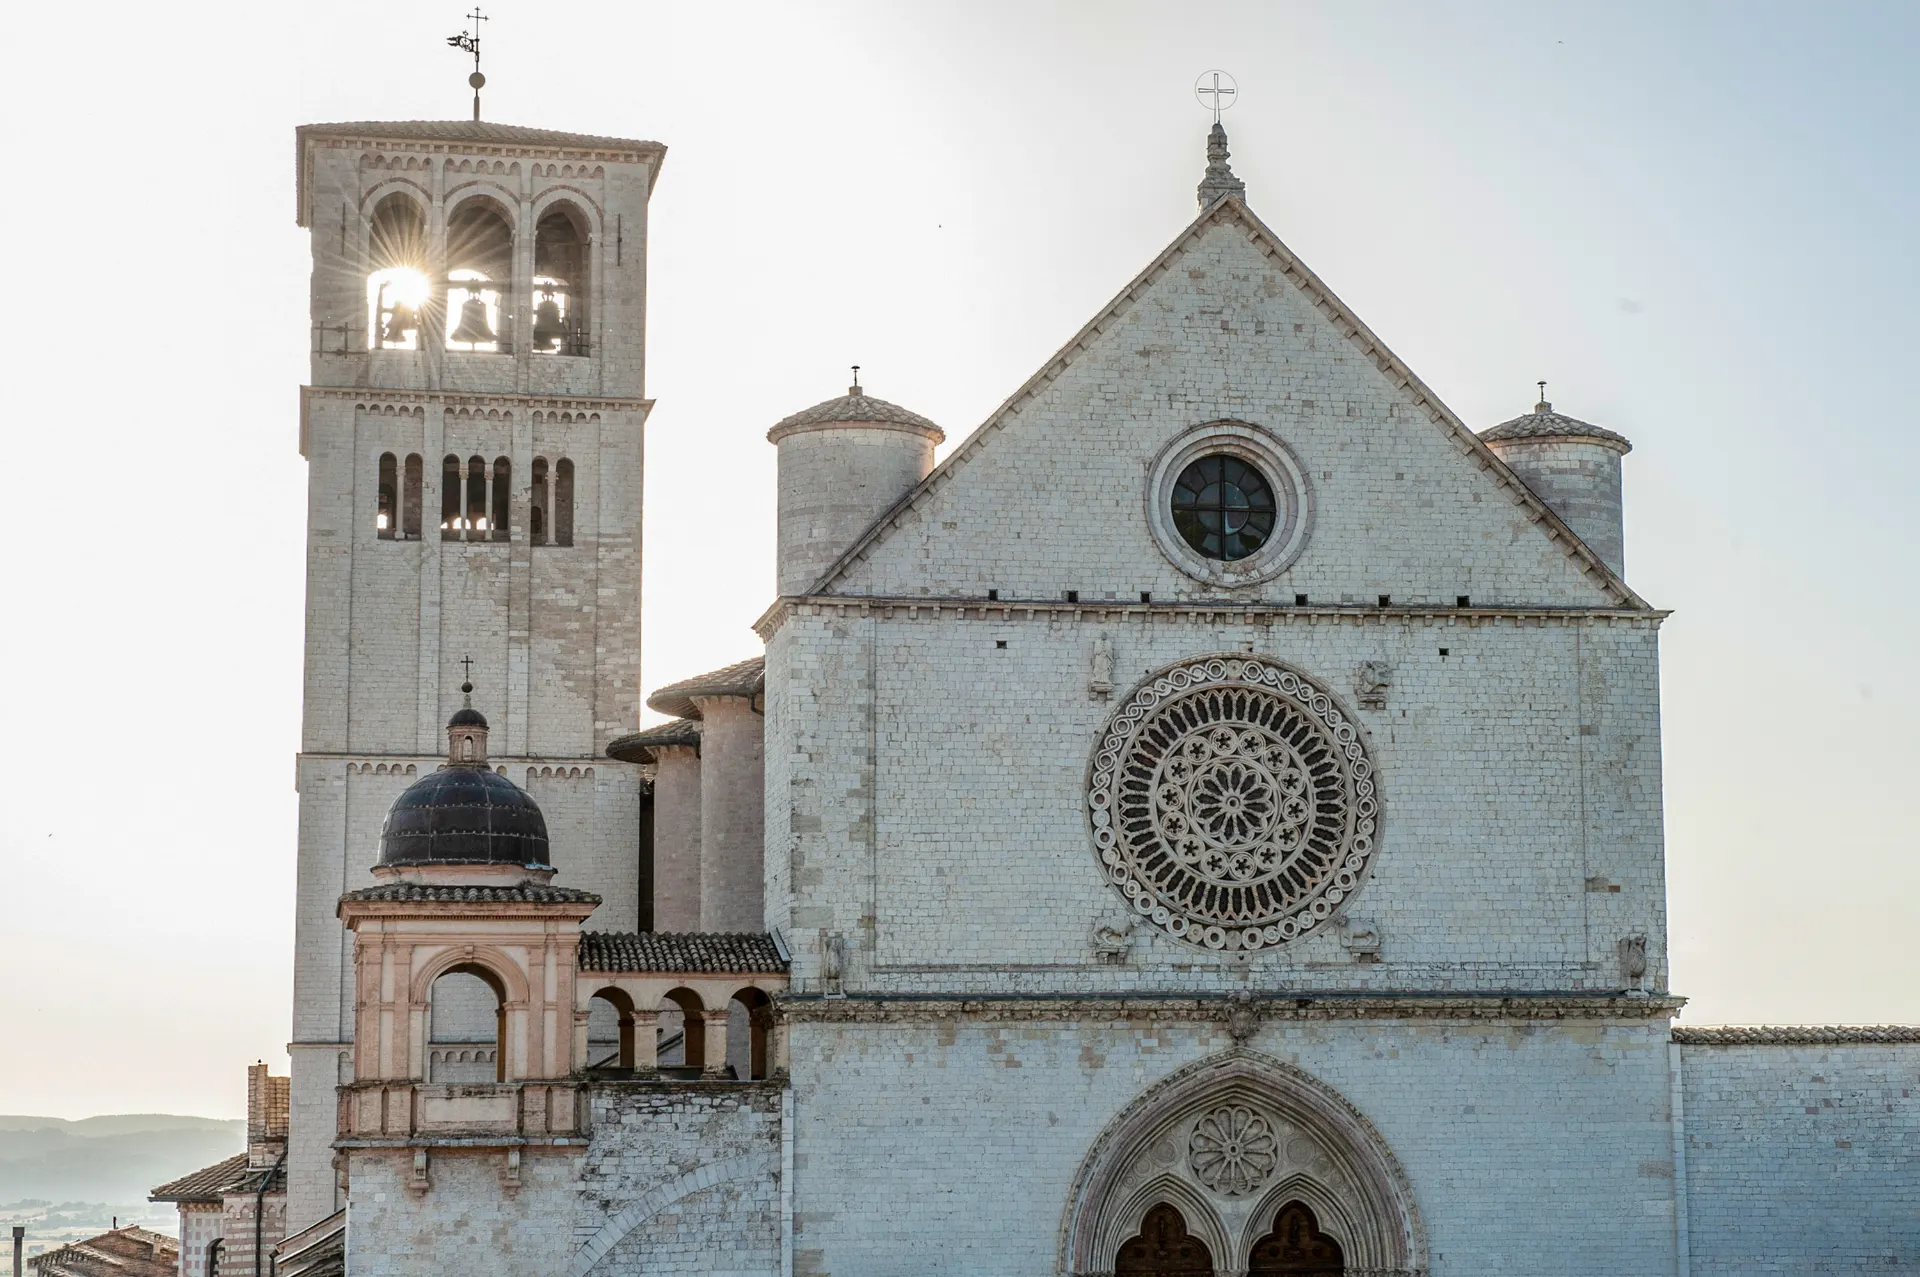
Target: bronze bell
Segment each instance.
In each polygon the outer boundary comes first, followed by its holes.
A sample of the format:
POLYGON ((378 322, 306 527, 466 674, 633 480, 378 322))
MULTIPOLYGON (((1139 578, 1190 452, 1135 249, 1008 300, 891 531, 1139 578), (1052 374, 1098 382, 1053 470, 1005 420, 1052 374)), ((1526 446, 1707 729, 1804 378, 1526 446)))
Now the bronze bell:
POLYGON ((536 348, 547 349, 558 344, 564 335, 564 325, 557 301, 550 295, 537 304, 534 318, 533 343, 536 348))
POLYGON ((405 342, 407 333, 418 330, 419 324, 417 310, 402 303, 396 303, 388 313, 383 328, 382 339, 384 343, 400 344, 405 342))
POLYGON ((462 305, 460 323, 449 336, 449 340, 462 343, 475 344, 496 342, 497 338, 488 321, 486 304, 481 297, 470 293, 462 305))

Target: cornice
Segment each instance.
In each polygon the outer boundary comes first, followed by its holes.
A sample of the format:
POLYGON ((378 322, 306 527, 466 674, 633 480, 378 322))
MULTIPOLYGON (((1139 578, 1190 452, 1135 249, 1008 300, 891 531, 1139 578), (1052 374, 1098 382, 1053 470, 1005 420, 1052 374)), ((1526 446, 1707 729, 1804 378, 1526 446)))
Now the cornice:
POLYGON ((497 409, 551 412, 626 411, 650 412, 656 401, 648 398, 591 397, 566 395, 510 394, 490 392, 424 391, 361 387, 323 387, 307 385, 301 388, 303 402, 318 399, 345 400, 364 406, 407 408, 497 409))
POLYGON ((1623 625, 1657 628, 1672 612, 1642 608, 1465 607, 1434 605, 1290 605, 1268 600, 1207 603, 1138 603, 1123 601, 997 600, 951 597, 808 595, 779 597, 753 624, 764 643, 792 616, 850 616, 898 620, 944 620, 1010 622, 1061 618, 1107 624, 1134 617, 1169 623, 1270 625, 1276 623, 1316 625, 1381 625, 1393 622, 1442 620, 1471 627, 1492 624, 1524 626, 1623 625))
POLYGON ((1358 994, 1125 996, 1101 995, 845 995, 778 993, 773 996, 782 1018, 794 1023, 880 1023, 964 1020, 990 1022, 1130 1021, 1243 1023, 1249 1014, 1255 1022, 1426 1020, 1495 1022, 1582 1021, 1649 1021, 1670 1019, 1686 1003, 1683 997, 1604 995, 1546 991, 1479 995, 1358 994))

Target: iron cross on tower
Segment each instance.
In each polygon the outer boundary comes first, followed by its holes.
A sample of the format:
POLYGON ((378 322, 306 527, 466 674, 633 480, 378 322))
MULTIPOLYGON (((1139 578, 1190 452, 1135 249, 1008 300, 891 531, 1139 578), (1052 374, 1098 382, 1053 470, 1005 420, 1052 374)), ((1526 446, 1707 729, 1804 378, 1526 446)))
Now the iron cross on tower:
POLYGON ((474 89, 473 108, 473 120, 480 121, 480 89, 485 85, 485 78, 480 69, 480 24, 488 19, 477 6, 472 13, 465 15, 472 27, 471 35, 465 31, 447 38, 448 45, 473 53, 474 69, 469 78, 469 84, 474 89))
POLYGON ((1221 121, 1221 113, 1232 106, 1238 89, 1232 76, 1218 69, 1202 73, 1195 85, 1195 95, 1202 105, 1212 111, 1214 124, 1218 125, 1221 121))

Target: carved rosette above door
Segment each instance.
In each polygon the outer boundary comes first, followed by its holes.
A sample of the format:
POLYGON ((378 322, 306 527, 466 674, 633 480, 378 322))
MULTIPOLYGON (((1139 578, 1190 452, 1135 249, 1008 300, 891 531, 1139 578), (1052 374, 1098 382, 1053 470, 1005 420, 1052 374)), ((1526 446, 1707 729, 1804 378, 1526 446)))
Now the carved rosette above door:
POLYGON ((1161 671, 1140 684, 1112 716, 1091 763, 1087 804, 1094 847, 1106 876, 1137 913, 1178 940, 1216 950, 1251 950, 1291 941, 1327 921, 1363 882, 1375 850, 1379 813, 1372 763, 1362 735, 1325 690, 1304 676, 1271 661, 1234 656, 1193 658, 1161 671))

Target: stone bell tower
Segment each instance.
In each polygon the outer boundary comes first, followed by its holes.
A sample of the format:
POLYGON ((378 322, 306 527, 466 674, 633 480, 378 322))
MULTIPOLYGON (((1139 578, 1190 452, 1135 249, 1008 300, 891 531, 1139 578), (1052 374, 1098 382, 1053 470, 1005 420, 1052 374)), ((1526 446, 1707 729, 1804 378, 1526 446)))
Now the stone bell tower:
POLYGON ((601 896, 595 927, 630 930, 638 921, 639 769, 604 757, 605 744, 637 727, 640 613, 647 213, 664 150, 658 143, 470 121, 313 124, 297 129, 297 221, 312 237, 310 380, 301 395, 299 446, 309 465, 306 643, 300 798, 289 1224, 299 1229, 335 1211, 335 1085, 354 1081, 351 948, 335 904, 375 864, 382 818, 400 791, 441 762, 441 736, 467 669, 497 692, 487 750, 493 769, 533 793, 567 855, 566 886, 601 896))

